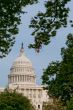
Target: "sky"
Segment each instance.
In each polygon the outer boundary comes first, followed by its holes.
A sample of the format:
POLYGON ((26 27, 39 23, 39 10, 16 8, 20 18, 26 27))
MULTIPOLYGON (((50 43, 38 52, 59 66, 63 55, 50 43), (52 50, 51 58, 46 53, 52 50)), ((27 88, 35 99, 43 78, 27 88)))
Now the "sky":
MULTIPOLYGON (((69 25, 68 28, 63 28, 59 30, 55 38, 52 39, 50 44, 48 46, 44 46, 40 51, 40 53, 36 53, 35 50, 31 49, 28 48, 28 46, 33 40, 33 36, 31 36, 32 31, 33 30, 29 28, 30 21, 33 16, 35 16, 38 11, 45 11, 43 3, 44 0, 40 0, 40 3, 30 6, 25 7, 23 10, 25 10, 27 13, 21 16, 22 23, 19 27, 19 33, 16 37, 16 41, 13 47, 12 46, 12 50, 5 58, 1 59, 0 60, 0 87, 6 87, 8 82, 8 74, 10 73, 10 69, 12 65, 14 60, 18 57, 22 41, 24 45, 24 51, 27 57, 31 60, 33 67, 35 71, 36 77, 36 82, 37 84, 41 84, 42 80, 41 81, 41 77, 43 73, 43 69, 46 69, 50 62, 53 61, 61 60, 61 57, 60 52, 61 48, 67 46, 65 45, 66 39, 66 37, 68 33, 72 33, 73 32, 73 28, 72 30, 69 25)), ((72 10, 73 6, 73 0, 68 4, 71 10, 72 10)), ((69 18, 73 18, 73 12, 71 11, 70 10, 69 17, 69 18)))

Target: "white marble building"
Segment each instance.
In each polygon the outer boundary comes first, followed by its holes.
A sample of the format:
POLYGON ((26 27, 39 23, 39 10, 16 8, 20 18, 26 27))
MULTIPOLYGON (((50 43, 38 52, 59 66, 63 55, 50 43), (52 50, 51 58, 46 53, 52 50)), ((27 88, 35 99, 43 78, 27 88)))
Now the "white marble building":
MULTIPOLYGON (((23 93, 23 95, 29 98, 34 106, 35 106, 36 110, 42 110, 43 101, 44 102, 46 102, 50 100, 48 96, 46 91, 42 89, 44 88, 43 87, 36 84, 36 76, 33 68, 32 65, 31 61, 26 57, 24 52, 23 45, 22 46, 20 50, 20 54, 19 55, 13 63, 11 68, 10 70, 10 74, 8 76, 8 85, 9 89, 13 89, 12 90, 16 89, 18 92, 23 93)), ((5 88, 0 88, 1 93, 4 89, 5 88)))

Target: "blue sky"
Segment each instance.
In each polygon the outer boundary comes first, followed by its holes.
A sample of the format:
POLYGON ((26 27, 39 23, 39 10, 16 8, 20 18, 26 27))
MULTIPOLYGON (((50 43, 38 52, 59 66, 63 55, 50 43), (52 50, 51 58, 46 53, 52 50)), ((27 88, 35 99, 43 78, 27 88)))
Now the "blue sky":
MULTIPOLYGON (((45 0, 40 0, 40 3, 38 4, 36 4, 32 6, 27 6, 27 7, 23 9, 29 13, 22 15, 21 20, 22 18, 22 23, 19 27, 19 33, 16 38, 16 42, 12 49, 12 50, 5 58, 1 59, 0 60, 0 86, 6 86, 7 84, 8 79, 8 75, 10 71, 10 67, 11 67, 13 62, 17 57, 19 55, 19 51, 21 46, 22 41, 24 44, 24 50, 26 55, 31 61, 36 74, 37 79, 37 83, 40 84, 41 84, 41 76, 43 72, 42 70, 46 68, 51 61, 61 60, 60 52, 60 48, 65 46, 66 37, 68 33, 72 33, 73 31, 70 27, 69 27, 65 29, 64 28, 59 30, 56 37, 52 39, 51 43, 47 46, 42 48, 40 52, 41 53, 36 53, 33 49, 29 49, 28 46, 33 40, 33 37, 31 36, 32 30, 31 28, 30 30, 28 25, 30 24, 31 17, 32 18, 39 10, 42 11, 46 11, 44 10, 43 1, 45 0)), ((72 11, 73 6, 73 0, 69 4, 70 8, 72 11)), ((70 15, 69 13, 70 18, 73 18, 73 13, 71 10, 70 15)))

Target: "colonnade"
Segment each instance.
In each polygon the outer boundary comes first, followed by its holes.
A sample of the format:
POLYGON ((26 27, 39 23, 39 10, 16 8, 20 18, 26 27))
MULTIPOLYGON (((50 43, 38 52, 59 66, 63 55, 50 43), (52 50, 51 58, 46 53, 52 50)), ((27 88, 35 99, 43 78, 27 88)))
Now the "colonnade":
POLYGON ((29 67, 15 67, 14 69, 14 67, 10 69, 11 73, 16 72, 16 73, 19 72, 31 72, 32 73, 33 72, 33 68, 29 67))
POLYGON ((9 82, 9 83, 13 83, 22 82, 28 82, 35 83, 35 76, 22 75, 10 75, 8 76, 9 82))

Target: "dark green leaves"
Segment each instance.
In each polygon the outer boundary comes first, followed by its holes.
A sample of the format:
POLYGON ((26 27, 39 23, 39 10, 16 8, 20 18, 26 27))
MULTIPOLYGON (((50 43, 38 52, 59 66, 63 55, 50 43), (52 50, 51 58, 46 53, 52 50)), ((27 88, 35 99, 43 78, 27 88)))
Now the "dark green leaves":
POLYGON ((0 58, 2 58, 6 56, 6 54, 8 54, 11 49, 11 48, 15 42, 15 35, 18 34, 19 31, 18 26, 19 24, 20 26, 21 20, 21 14, 24 13, 22 9, 24 7, 29 4, 32 4, 37 2, 37 0, 0 0, 0 58))
POLYGON ((25 97, 21 94, 14 92, 16 91, 10 92, 7 90, 1 93, 0 94, 0 110, 35 110, 32 105, 30 101, 25 97))
POLYGON ((67 102, 67 110, 73 110, 73 96, 70 100, 70 101, 67 102))
POLYGON ((48 92, 50 95, 55 97, 59 99, 64 102, 65 105, 67 101, 70 100, 70 99, 73 95, 73 35, 71 34, 70 33, 67 37, 67 39, 66 43, 67 47, 65 48, 63 48, 61 49, 62 61, 58 62, 51 62, 47 68, 47 69, 44 70, 42 78, 43 81, 42 81, 45 86, 46 84, 46 90, 47 88, 48 92))
POLYGON ((39 12, 31 21, 30 28, 33 28, 34 30, 32 34, 33 35, 35 40, 34 39, 34 44, 32 44, 28 47, 32 48, 39 49, 43 46, 41 45, 48 45, 50 43, 51 37, 57 36, 56 35, 57 31, 61 28, 63 27, 67 27, 69 12, 69 7, 67 7, 68 2, 72 0, 49 0, 45 3, 45 8, 47 10, 43 13, 44 12, 39 12), (40 33, 42 33, 42 35, 40 38, 40 33), (47 40, 44 40, 45 39, 47 40), (40 46, 37 46, 38 45, 40 46))

